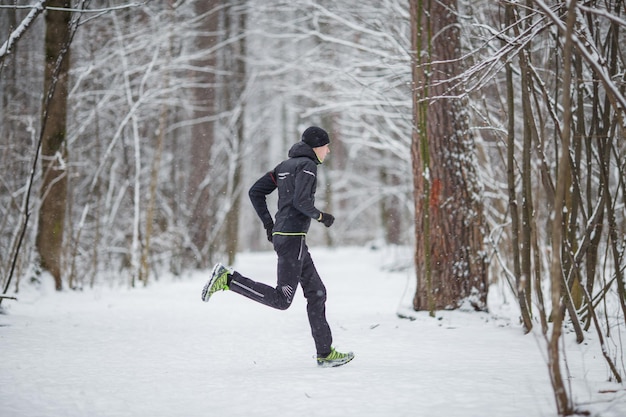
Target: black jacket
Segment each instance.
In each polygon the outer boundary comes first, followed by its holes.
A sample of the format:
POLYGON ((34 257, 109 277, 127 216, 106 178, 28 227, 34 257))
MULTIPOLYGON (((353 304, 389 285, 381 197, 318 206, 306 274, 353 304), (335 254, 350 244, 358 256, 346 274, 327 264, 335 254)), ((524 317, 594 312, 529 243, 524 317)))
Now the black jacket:
POLYGON ((278 209, 273 230, 273 234, 294 235, 302 235, 307 233, 312 218, 318 219, 321 213, 314 205, 315 199, 317 166, 320 162, 312 148, 304 142, 299 142, 291 147, 288 154, 289 158, 276 166, 274 170, 267 173, 257 180, 249 191, 249 197, 258 215, 266 228, 271 227, 273 221, 267 207, 266 197, 278 187, 278 209))

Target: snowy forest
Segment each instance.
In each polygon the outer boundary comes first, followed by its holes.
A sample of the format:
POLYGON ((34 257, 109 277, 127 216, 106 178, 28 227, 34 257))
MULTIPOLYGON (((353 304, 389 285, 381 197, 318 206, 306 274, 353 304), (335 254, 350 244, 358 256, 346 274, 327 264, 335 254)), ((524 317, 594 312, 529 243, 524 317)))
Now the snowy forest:
POLYGON ((319 172, 316 207, 337 217, 333 228, 312 227, 307 239, 310 246, 410 246, 412 263, 396 267, 415 269, 414 310, 429 311, 460 309, 487 311, 489 291, 503 291, 515 299, 523 332, 538 331, 545 336, 548 368, 558 415, 573 415, 579 410, 568 393, 560 342, 563 332, 574 332, 580 344, 593 332, 607 367, 607 380, 621 383, 626 374, 623 339, 626 325, 626 3, 621 0, 345 0, 174 0, 152 1, 108 0, 1 0, 0 5, 0 286, 3 304, 31 282, 52 279, 57 290, 78 290, 104 286, 148 286, 162 276, 210 268, 218 259, 233 264, 240 253, 271 249, 246 192, 254 181, 282 160, 307 126, 320 125, 330 133, 331 154, 319 172))

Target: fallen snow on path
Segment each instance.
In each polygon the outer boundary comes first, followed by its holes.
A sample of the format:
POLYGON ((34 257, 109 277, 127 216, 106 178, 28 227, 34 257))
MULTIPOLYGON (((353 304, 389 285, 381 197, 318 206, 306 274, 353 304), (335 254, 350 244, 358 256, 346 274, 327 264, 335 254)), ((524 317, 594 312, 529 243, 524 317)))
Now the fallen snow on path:
MULTIPOLYGON (((0 316, 0 417, 73 417, 272 416, 347 416, 538 417, 557 415, 545 363, 544 343, 539 335, 523 335, 512 307, 497 300, 491 306, 491 313, 441 312, 434 319, 423 313, 412 313, 414 320, 399 319, 398 311, 408 312, 413 271, 393 272, 383 266, 394 265, 403 254, 399 250, 341 249, 312 249, 313 257, 328 290, 327 314, 338 351, 354 350, 356 358, 344 367, 318 370, 301 290, 289 311, 276 311, 229 292, 217 293, 209 303, 201 303, 200 292, 209 272, 199 272, 183 278, 164 278, 146 288, 128 289, 99 288, 82 292, 55 292, 47 285, 40 289, 27 288, 18 295, 19 301, 4 301, 5 314, 0 316)), ((576 402, 599 417, 620 417, 626 415, 626 387, 606 382, 608 373, 592 333, 588 342, 578 345, 566 338, 570 382, 576 402)), ((275 260, 273 252, 241 254, 235 267, 245 275, 271 284, 275 283, 275 260)))

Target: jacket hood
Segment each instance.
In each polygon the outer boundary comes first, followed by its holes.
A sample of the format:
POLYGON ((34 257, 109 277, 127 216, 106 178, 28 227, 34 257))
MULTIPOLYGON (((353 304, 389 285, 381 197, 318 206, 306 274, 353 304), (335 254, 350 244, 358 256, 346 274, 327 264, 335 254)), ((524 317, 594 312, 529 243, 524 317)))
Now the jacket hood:
POLYGON ((288 153, 289 158, 306 157, 312 160, 317 164, 321 164, 317 156, 311 147, 302 141, 301 141, 294 144, 290 149, 288 153))

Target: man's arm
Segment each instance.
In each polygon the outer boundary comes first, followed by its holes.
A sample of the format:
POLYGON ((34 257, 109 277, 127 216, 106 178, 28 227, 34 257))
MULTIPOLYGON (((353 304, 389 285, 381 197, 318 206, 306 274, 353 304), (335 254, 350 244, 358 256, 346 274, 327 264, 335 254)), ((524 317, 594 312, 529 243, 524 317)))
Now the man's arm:
POLYGON ((277 187, 273 171, 270 171, 257 180, 252 186, 249 191, 249 197, 254 208, 266 229, 271 225, 273 228, 273 220, 267 206, 266 196, 274 191, 277 187))

